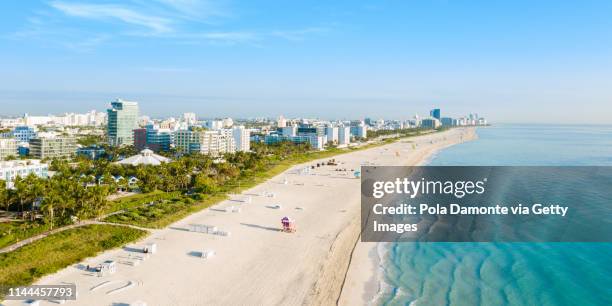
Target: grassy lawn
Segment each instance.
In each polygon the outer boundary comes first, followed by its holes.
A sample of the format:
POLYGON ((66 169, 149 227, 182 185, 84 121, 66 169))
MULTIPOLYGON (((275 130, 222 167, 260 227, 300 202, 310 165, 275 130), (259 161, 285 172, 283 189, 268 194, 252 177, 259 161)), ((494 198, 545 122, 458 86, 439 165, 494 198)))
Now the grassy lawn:
POLYGON ((70 265, 77 263, 85 258, 93 256, 102 251, 118 247, 142 237, 148 232, 130 228, 107 225, 91 225, 68 230, 47 237, 8 253, 0 254, 0 285, 9 286, 18 286, 30 284, 45 275, 53 273, 70 265))
POLYGON ((22 221, 13 221, 11 222, 6 222, 0 223, 0 248, 2 248, 44 232, 50 229, 50 226, 44 224, 39 222, 22 221))

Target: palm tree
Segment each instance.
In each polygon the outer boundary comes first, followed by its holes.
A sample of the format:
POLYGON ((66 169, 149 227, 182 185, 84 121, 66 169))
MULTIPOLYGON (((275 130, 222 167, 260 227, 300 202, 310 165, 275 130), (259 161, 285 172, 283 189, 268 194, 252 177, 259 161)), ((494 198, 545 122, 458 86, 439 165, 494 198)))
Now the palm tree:
POLYGON ((6 187, 7 187, 6 181, 2 180, 0 180, 0 204, 4 204, 5 210, 7 212, 8 212, 10 204, 9 199, 9 195, 8 191, 6 187))
POLYGON ((20 210, 20 212, 23 218, 24 206, 25 205, 28 195, 28 184, 19 176, 17 176, 14 181, 14 189, 15 187, 14 194, 17 199, 18 199, 20 210))
POLYGON ((51 231, 54 227, 55 221, 55 213, 56 207, 62 203, 62 197, 58 189, 52 187, 58 187, 53 185, 55 184, 50 184, 52 185, 47 192, 41 206, 41 209, 43 213, 43 219, 45 223, 50 224, 51 231))

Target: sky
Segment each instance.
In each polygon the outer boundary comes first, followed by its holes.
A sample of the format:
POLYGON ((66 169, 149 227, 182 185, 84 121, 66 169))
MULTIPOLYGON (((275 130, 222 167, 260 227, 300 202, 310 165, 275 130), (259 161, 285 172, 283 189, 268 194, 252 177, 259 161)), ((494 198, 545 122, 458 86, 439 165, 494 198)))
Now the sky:
POLYGON ((64 113, 106 109, 110 101, 118 97, 139 102, 142 113, 154 116, 168 116, 195 111, 199 117, 291 117, 408 119, 416 114, 427 115, 430 108, 441 107, 443 116, 457 116, 475 112, 493 122, 570 123, 612 124, 612 1, 578 0, 574 1, 470 0, 327 1, 137 0, 103 1, 61 0, 38 1, 0 1, 0 115, 64 113))

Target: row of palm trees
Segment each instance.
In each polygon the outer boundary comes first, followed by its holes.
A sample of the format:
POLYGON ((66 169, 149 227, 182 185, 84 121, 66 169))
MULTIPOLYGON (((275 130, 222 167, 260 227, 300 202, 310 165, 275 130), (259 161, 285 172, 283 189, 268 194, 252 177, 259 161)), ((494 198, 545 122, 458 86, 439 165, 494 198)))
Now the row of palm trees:
POLYGON ((0 201, 6 211, 18 211, 24 219, 34 220, 39 217, 52 228, 79 219, 93 218, 101 215, 109 206, 108 196, 120 189, 128 188, 127 177, 137 177, 137 189, 144 194, 158 190, 167 192, 179 191, 208 194, 223 191, 223 187, 231 184, 242 177, 261 171, 265 171, 266 167, 293 154, 308 152, 309 146, 281 143, 274 146, 254 145, 251 152, 239 152, 223 156, 223 162, 209 156, 198 154, 182 156, 170 162, 157 166, 123 166, 104 159, 95 161, 83 160, 73 164, 62 160, 53 160, 49 169, 55 173, 49 178, 41 178, 33 174, 15 179, 13 189, 6 189, 4 181, 0 180, 0 201))

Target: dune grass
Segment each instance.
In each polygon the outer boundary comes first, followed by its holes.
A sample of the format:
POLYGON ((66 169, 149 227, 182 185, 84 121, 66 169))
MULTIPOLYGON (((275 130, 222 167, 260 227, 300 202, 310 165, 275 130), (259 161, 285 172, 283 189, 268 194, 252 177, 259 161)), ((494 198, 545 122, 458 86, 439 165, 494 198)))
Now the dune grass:
POLYGON ((223 200, 227 199, 227 195, 222 193, 213 195, 197 195, 198 200, 195 200, 191 197, 178 195, 170 199, 159 201, 152 205, 147 205, 129 208, 123 213, 110 216, 103 221, 122 224, 127 224, 150 228, 162 228, 187 216, 217 203, 223 200))
POLYGON ((88 225, 54 234, 8 253, 0 254, 0 286, 21 286, 28 285, 40 278, 95 255, 102 251, 118 247, 141 238, 146 235, 146 231, 139 230, 125 227, 109 225, 88 225))
POLYGON ((47 231, 50 229, 50 226, 42 223, 43 222, 19 221, 0 222, 0 249, 18 242, 32 237, 47 231))

